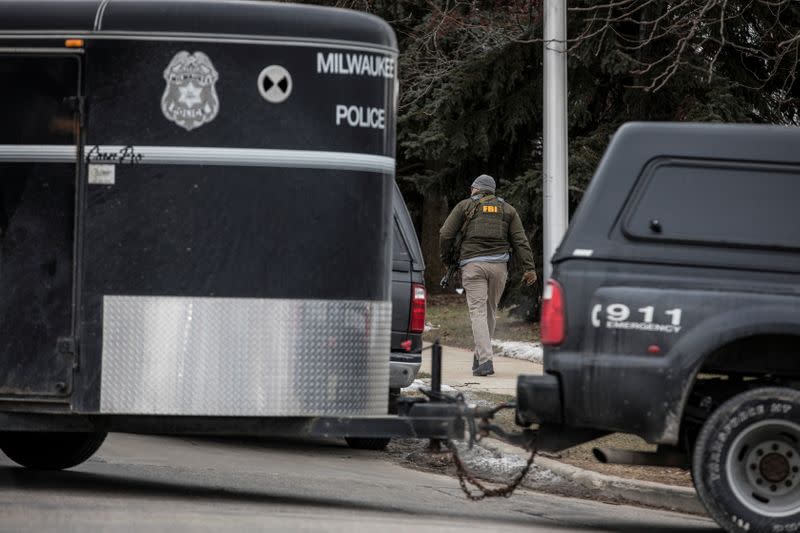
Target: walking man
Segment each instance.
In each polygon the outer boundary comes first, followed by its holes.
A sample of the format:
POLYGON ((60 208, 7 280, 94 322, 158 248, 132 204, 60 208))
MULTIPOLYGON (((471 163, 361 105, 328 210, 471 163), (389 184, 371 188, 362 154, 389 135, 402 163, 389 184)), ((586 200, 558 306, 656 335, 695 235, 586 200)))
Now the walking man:
POLYGON ((524 267, 523 280, 530 286, 536 281, 532 251, 519 216, 515 209, 501 198, 495 196, 496 182, 491 176, 483 174, 476 178, 471 186, 471 196, 457 204, 447 218, 440 230, 440 250, 444 264, 457 260, 461 271, 462 284, 466 292, 475 346, 473 364, 473 376, 486 376, 494 374, 492 356, 491 338, 494 332, 497 306, 503 293, 508 274, 507 265, 512 251, 520 257, 524 267), (460 232, 460 246, 458 250, 452 250, 459 240, 460 232))

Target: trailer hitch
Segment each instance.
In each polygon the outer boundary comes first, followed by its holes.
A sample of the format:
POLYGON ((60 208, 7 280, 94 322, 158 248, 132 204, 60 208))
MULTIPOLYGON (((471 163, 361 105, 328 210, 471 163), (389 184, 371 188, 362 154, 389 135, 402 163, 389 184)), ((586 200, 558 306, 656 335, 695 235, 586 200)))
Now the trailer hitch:
POLYGON ((535 446, 538 434, 538 430, 526 429, 519 433, 508 433, 500 427, 493 424, 481 424, 477 427, 483 436, 489 436, 490 433, 493 433, 502 440, 512 445, 528 450, 533 450, 535 446))
POLYGON ((468 406, 463 394, 451 395, 440 393, 435 395, 430 391, 421 391, 428 397, 428 401, 415 402, 409 412, 409 416, 416 417, 421 412, 432 412, 440 416, 451 413, 460 420, 459 427, 466 427, 468 449, 472 449, 476 443, 492 434, 513 445, 518 446, 530 451, 530 455, 525 465, 509 484, 498 486, 488 486, 470 473, 461 457, 453 439, 431 439, 430 452, 439 453, 443 442, 451 455, 461 489, 470 501, 477 501, 492 497, 510 497, 523 481, 532 467, 536 453, 537 430, 526 429, 519 433, 511 433, 498 426, 490 421, 500 410, 514 408, 515 404, 510 402, 491 408, 468 406))
MULTIPOLYGON (((523 469, 507 485, 496 487, 489 487, 469 473, 459 454, 457 447, 451 439, 443 441, 451 454, 461 488, 469 500, 476 501, 489 497, 510 497, 516 489, 521 484, 532 467, 536 453, 537 430, 525 429, 519 433, 512 433, 491 422, 497 413, 503 410, 516 408, 516 402, 512 401, 491 407, 480 407, 467 405, 464 395, 460 393, 452 395, 441 392, 441 382, 442 348, 438 338, 430 347, 432 356, 431 361, 431 388, 428 390, 420 389, 427 398, 427 402, 432 408, 437 405, 451 409, 455 408, 456 416, 465 422, 468 435, 468 449, 472 449, 475 443, 492 434, 497 435, 501 440, 530 451, 530 455, 523 469), (479 419, 480 423, 475 422, 479 419)), ((430 451, 440 451, 442 439, 431 439, 430 451)))
POLYGON ((510 483, 497 487, 489 487, 469 473, 460 456, 457 448, 452 441, 447 441, 447 445, 451 452, 459 481, 460 486, 465 495, 472 501, 477 501, 490 497, 510 497, 523 481, 532 467, 536 453, 536 447, 537 431, 526 429, 519 433, 509 433, 499 426, 490 422, 497 413, 505 409, 512 409, 516 407, 515 402, 508 402, 491 408, 474 408, 469 411, 467 426, 469 433, 469 450, 477 442, 493 433, 510 444, 521 447, 531 452, 526 464, 510 483), (474 421, 478 418, 482 421, 478 424, 474 421))

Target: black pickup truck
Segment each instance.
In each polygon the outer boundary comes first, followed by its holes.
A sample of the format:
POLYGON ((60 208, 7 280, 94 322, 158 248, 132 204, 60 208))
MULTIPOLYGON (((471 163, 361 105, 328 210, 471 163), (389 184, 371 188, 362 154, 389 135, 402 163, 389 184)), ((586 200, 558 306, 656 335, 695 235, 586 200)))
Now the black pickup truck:
MULTIPOLYGON (((545 375, 518 378, 518 424, 540 423, 540 446, 555 451, 612 431, 634 433, 659 446, 652 454, 617 454, 625 462, 671 465, 683 463, 692 473, 697 492, 711 516, 728 531, 800 531, 800 208, 800 130, 773 126, 636 123, 625 125, 616 133, 552 261, 553 274, 546 288, 542 316, 545 375)), ((601 461, 608 454, 595 450, 601 461)))

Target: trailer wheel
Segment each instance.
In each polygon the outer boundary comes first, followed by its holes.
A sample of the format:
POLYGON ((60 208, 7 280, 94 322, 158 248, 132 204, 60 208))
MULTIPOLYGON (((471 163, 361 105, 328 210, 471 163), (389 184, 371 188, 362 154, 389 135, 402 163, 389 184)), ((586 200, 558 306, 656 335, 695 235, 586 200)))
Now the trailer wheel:
POLYGON ((378 450, 378 451, 386 449, 391 440, 390 438, 366 438, 346 437, 345 440, 350 448, 364 450, 378 450))
MULTIPOLYGON (((387 447, 391 440, 390 438, 362 438, 346 437, 345 440, 350 448, 366 450, 383 450, 387 447)), ((398 414, 398 402, 401 392, 398 388, 389 389, 389 414, 398 414)))
POLYGON ((693 480, 699 496, 710 515, 728 532, 763 531, 793 531, 800 523, 800 391, 777 387, 755 389, 737 395, 720 406, 704 424, 696 442, 693 460, 693 480))
POLYGON ((11 460, 27 468, 41 470, 59 470, 69 468, 82 463, 91 457, 100 447, 107 436, 107 432, 10 432, 2 434, 1 442, 3 451, 11 460))

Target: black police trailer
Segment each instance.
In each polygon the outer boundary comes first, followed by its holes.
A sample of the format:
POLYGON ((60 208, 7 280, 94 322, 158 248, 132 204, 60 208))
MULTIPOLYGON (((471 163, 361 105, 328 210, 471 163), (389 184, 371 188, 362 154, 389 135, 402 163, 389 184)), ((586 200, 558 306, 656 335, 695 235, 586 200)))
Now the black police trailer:
POLYGON ((650 464, 691 464, 694 484, 709 513, 729 531, 800 531, 800 210, 796 207, 800 193, 800 134, 796 128, 737 125, 658 124, 627 124, 615 135, 553 260, 553 276, 546 291, 542 317, 545 375, 519 377, 517 420, 524 425, 540 422, 539 448, 560 449, 611 431, 632 432, 659 446, 655 454, 595 450, 601 460, 650 464))
MULTIPOLYGON (((0 2, 0 117, 0 209, 0 446, 13 460, 30 467, 65 468, 85 460, 100 446, 106 431, 382 436, 419 434, 420 424, 388 415, 392 213, 397 49, 393 31, 379 18, 343 10, 253 2, 76 0, 60 2, 29 0, 0 2)), ((429 436, 446 436, 453 421, 438 419, 429 436)))

